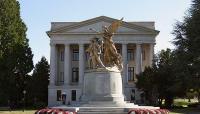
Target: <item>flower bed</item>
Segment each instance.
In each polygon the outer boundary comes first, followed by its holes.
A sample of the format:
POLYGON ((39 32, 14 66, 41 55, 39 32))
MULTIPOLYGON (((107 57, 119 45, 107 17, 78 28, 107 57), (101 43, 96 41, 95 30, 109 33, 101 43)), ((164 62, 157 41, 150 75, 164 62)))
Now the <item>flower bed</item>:
POLYGON ((44 108, 46 109, 41 109, 36 111, 35 114, 76 114, 76 112, 68 111, 62 109, 54 108, 44 108))
POLYGON ((136 107, 135 109, 131 109, 128 113, 129 114, 169 114, 169 110, 163 109, 142 109, 138 108, 138 110, 136 107))

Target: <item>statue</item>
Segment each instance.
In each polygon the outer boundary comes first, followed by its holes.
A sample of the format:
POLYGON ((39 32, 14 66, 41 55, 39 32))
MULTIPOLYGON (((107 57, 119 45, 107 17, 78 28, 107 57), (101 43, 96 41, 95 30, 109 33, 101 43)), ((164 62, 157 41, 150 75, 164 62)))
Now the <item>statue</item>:
MULTIPOLYGON (((102 44, 97 43, 97 40, 91 40, 91 43, 88 49, 86 50, 90 53, 91 63, 92 61, 92 66, 93 68, 102 67, 114 67, 115 65, 117 66, 119 70, 121 70, 123 66, 122 65, 122 59, 121 55, 117 52, 117 50, 115 46, 112 38, 114 33, 115 33, 121 24, 123 19, 122 17, 122 19, 114 22, 108 27, 104 26, 103 28, 103 32, 102 33, 95 31, 96 32, 102 35, 103 41, 103 47, 102 44), (103 48, 103 64, 100 58, 101 52, 101 48, 103 48)), ((93 30, 93 31, 95 30, 91 29, 89 30, 93 30)))
POLYGON ((89 61, 89 67, 95 69, 96 68, 100 68, 98 67, 103 68, 101 67, 105 68, 105 67, 102 62, 100 58, 100 56, 102 52, 101 53, 102 42, 98 39, 100 38, 93 38, 91 41, 91 42, 87 50, 85 51, 88 52, 90 56, 89 61))
POLYGON ((109 27, 104 26, 103 29, 103 47, 104 55, 103 57, 105 58, 103 58, 105 66, 107 66, 111 67, 115 65, 117 65, 119 70, 123 69, 122 68, 122 60, 121 60, 122 58, 120 54, 119 55, 112 39, 113 34, 114 34, 121 24, 121 23, 123 19, 123 17, 121 20, 113 22, 109 27))

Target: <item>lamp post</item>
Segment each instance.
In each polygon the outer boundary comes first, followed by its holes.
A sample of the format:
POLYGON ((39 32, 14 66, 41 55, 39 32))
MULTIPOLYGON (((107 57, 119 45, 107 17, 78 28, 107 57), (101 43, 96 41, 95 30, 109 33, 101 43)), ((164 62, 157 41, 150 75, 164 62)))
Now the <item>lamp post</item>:
POLYGON ((24 94, 23 101, 23 113, 25 109, 25 100, 26 90, 23 90, 23 96, 24 94))

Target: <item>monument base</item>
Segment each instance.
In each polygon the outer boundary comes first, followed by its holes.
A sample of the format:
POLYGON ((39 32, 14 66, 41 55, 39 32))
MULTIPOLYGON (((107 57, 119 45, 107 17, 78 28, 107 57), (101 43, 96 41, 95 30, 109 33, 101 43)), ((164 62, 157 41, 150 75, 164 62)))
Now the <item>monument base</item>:
POLYGON ((96 102, 94 103, 101 102, 106 102, 109 104, 113 104, 113 106, 121 105, 125 104, 124 99, 124 97, 122 87, 122 81, 121 72, 118 70, 113 68, 111 69, 99 68, 97 69, 89 70, 85 72, 84 79, 84 83, 83 94, 81 97, 81 101, 85 103, 85 104, 89 104, 92 102, 96 102))
POLYGON ((105 68, 107 69, 102 68, 94 69, 86 71, 84 77, 84 81, 83 94, 81 97, 81 102, 75 106, 70 106, 62 105, 64 106, 52 107, 55 108, 60 108, 65 110, 74 111, 78 113, 76 114, 128 114, 129 110, 132 110, 133 108, 138 109, 159 109, 159 107, 144 106, 140 106, 136 105, 133 103, 128 103, 124 101, 124 97, 123 93, 122 82, 121 72, 114 67, 112 68, 105 68))

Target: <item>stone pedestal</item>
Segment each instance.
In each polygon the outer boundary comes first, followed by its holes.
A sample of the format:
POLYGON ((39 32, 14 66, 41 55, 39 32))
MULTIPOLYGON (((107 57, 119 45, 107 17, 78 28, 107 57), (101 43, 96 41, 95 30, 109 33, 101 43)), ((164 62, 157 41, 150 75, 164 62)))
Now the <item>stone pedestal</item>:
POLYGON ((110 68, 102 69, 98 68, 98 69, 89 70, 85 72, 84 79, 83 95, 81 97, 81 102, 75 106, 65 106, 53 107, 56 108, 61 108, 65 110, 75 111, 79 114, 127 114, 130 110, 134 108, 149 109, 159 109, 159 107, 140 106, 136 105, 133 103, 127 103, 124 101, 124 97, 122 87, 122 81, 121 72, 115 68, 110 68))
POLYGON ((84 79, 84 83, 83 94, 81 98, 82 101, 85 102, 104 102, 104 101, 108 102, 123 103, 124 103, 124 97, 122 89, 122 79, 121 74, 119 70, 98 69, 97 69, 92 69, 94 70, 89 70, 85 72, 84 79))

